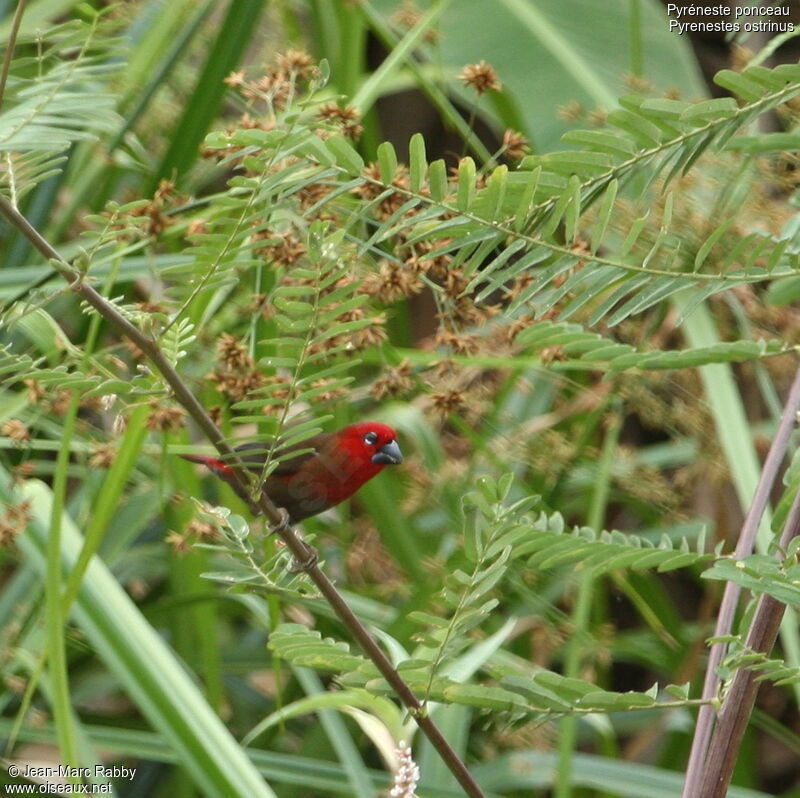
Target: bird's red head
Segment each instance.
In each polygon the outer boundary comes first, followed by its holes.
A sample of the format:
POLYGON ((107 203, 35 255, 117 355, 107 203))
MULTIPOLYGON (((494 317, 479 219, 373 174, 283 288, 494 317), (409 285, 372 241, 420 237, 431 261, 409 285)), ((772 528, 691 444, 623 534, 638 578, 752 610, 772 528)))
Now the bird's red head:
POLYGON ((380 471, 385 465, 396 465, 402 463, 403 457, 397 442, 396 432, 390 426, 376 422, 360 422, 344 428, 334 434, 340 447, 353 461, 357 461, 362 469, 371 472, 369 478, 380 471))

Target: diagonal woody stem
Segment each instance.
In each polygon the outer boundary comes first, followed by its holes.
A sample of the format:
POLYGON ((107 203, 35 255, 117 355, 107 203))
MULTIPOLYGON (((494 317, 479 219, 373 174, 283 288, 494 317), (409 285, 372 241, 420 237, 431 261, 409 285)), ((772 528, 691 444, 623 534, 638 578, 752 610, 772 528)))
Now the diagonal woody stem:
MULTIPOLYGON (((262 493, 255 504, 290 550, 301 568, 306 572, 358 644, 379 670, 470 798, 485 798, 485 794, 428 714, 426 709, 397 671, 366 628, 350 608, 331 581, 318 565, 316 551, 303 540, 290 525, 285 522, 286 516, 262 493)), ((6 198, 0 195, 0 211, 58 271, 70 284, 71 289, 91 305, 97 312, 145 353, 172 390, 176 400, 188 413, 229 465, 243 488, 249 488, 249 480, 236 455, 224 439, 220 430, 164 355, 156 342, 141 331, 90 285, 84 282, 81 274, 61 258, 59 254, 6 198)))
MULTIPOLYGON (((696 798, 725 798, 739 753, 740 745, 750 717, 757 693, 756 671, 745 667, 738 669, 734 675, 717 718, 717 723, 709 746, 696 798)), ((765 593, 759 600, 745 644, 748 649, 768 656, 775 644, 786 608, 786 604, 765 593)), ((800 534, 800 492, 795 497, 780 542, 780 547, 784 551, 792 539, 800 534)))
MULTIPOLYGON (((752 502, 742 527, 734 554, 735 559, 740 559, 752 553, 759 525, 768 503, 771 490, 777 477, 780 466, 786 454, 800 404, 800 368, 795 375, 780 422, 766 458, 752 502)), ((697 798, 705 769, 708 751, 715 720, 713 707, 709 704, 704 704, 699 711, 686 772, 682 798, 697 798)), ((715 638, 730 634, 741 590, 738 584, 729 581, 725 587, 714 633, 715 638)), ((702 699, 710 701, 716 696, 720 681, 717 672, 726 650, 726 644, 719 642, 712 645, 709 655, 702 695, 702 699)))

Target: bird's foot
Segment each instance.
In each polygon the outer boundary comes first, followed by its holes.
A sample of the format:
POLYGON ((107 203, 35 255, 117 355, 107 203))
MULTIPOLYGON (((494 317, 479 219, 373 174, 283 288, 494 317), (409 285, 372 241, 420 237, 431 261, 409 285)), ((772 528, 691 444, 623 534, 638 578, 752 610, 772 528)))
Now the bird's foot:
POLYGON ((292 527, 291 519, 287 510, 281 507, 277 507, 277 510, 280 517, 279 521, 269 526, 268 534, 277 534, 282 537, 285 532, 289 531, 292 527))
POLYGON ((308 572, 319 564, 319 554, 315 549, 306 543, 299 531, 293 528, 292 522, 289 514, 285 508, 279 507, 277 509, 281 520, 269 526, 268 533, 278 535, 282 543, 291 543, 286 540, 286 533, 293 535, 305 550, 302 557, 295 556, 289 569, 291 573, 308 572))
POLYGON ((296 557, 293 560, 290 569, 290 573, 307 573, 318 565, 319 561, 319 553, 313 548, 304 543, 306 551, 302 560, 296 557))

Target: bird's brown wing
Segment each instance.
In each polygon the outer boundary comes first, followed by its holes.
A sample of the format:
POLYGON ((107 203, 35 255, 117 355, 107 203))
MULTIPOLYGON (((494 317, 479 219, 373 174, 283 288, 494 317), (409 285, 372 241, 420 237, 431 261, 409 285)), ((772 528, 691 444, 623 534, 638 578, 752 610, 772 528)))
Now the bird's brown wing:
MULTIPOLYGON (((290 455, 281 461, 268 477, 263 490, 273 503, 287 510, 291 520, 295 523, 320 512, 329 506, 326 490, 321 491, 313 476, 317 459, 326 451, 325 447, 331 436, 327 434, 320 434, 291 447, 278 451, 280 455, 290 455), (298 472, 312 464, 306 479, 296 479, 298 472), (292 451, 299 453, 291 457, 292 451)), ((245 463, 254 470, 259 471, 270 446, 256 443, 243 445, 237 449, 245 463)))
MULTIPOLYGON (((323 433, 312 437, 300 443, 277 451, 277 456, 283 456, 294 451, 301 452, 296 455, 284 458, 271 473, 272 476, 289 476, 293 474, 308 461, 317 456, 331 435, 323 433)), ((254 442, 238 446, 235 450, 240 456, 244 464, 250 467, 251 471, 260 472, 263 466, 264 460, 270 451, 270 444, 254 442)))

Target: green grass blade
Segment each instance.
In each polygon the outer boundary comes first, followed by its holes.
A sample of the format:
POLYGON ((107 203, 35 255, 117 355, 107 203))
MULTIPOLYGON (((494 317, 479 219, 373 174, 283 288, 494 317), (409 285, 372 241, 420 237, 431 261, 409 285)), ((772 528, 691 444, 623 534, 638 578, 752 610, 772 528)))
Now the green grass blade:
POLYGON ((415 26, 396 44, 392 47, 387 57, 375 71, 364 81, 351 101, 364 114, 370 109, 387 84, 392 82, 397 71, 406 67, 415 50, 449 4, 451 0, 438 0, 419 20, 415 26))
MULTIPOLYGON (((204 795, 222 798, 273 798, 274 793, 261 778, 252 763, 208 705, 180 663, 158 634, 148 623, 102 562, 94 558, 87 569, 87 577, 81 586, 72 614, 93 646, 155 729, 161 732, 204 795)), ((31 481, 15 493, 31 501, 34 516, 25 534, 19 537, 20 548, 27 560, 43 572, 47 543, 46 522, 53 500, 49 488, 37 481, 31 481)), ((65 514, 62 518, 61 562, 68 569, 74 566, 81 546, 81 535, 65 514)), ((8 500, 10 488, 6 476, 0 489, 8 500)))
POLYGON ((159 179, 184 174, 196 160, 199 146, 217 115, 227 89, 224 78, 235 69, 258 28, 257 23, 265 5, 259 0, 238 0, 229 4, 227 13, 197 82, 197 88, 185 108, 182 118, 170 136, 171 144, 154 177, 152 188, 155 188, 159 179))
POLYGON ((96 554, 103 540, 104 533, 115 513, 147 434, 146 422, 150 413, 148 406, 140 406, 130 416, 120 448, 93 505, 90 519, 86 528, 83 546, 75 566, 70 573, 64 596, 64 607, 69 608, 76 597, 82 580, 91 558, 96 554))
POLYGON ((71 439, 74 433, 79 405, 79 393, 73 390, 65 418, 64 433, 58 455, 51 498, 50 502, 38 501, 32 505, 34 512, 46 510, 45 504, 49 505, 49 529, 46 542, 45 596, 47 641, 47 659, 49 670, 53 712, 61 756, 65 764, 75 768, 79 766, 69 689, 64 634, 65 613, 61 601, 62 584, 61 545, 63 530, 63 510, 65 502, 71 439))

